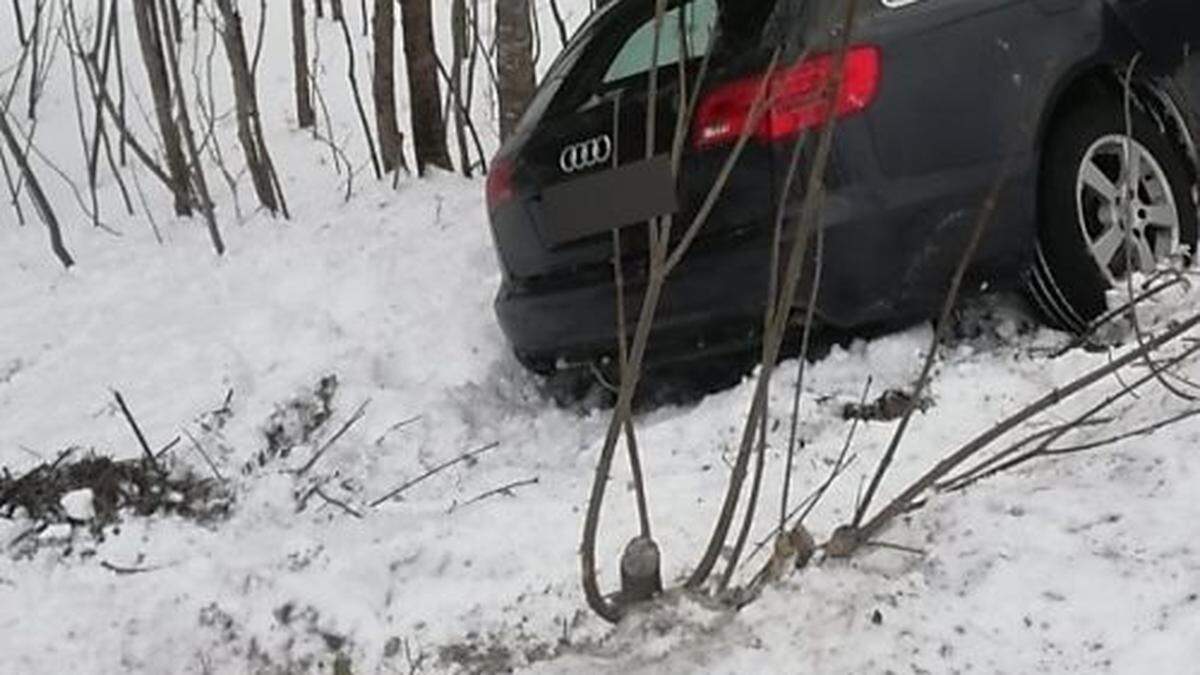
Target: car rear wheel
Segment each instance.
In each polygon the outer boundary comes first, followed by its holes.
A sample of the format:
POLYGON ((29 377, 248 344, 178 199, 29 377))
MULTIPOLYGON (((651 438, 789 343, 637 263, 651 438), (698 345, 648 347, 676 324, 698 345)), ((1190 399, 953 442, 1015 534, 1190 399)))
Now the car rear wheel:
POLYGON ((1197 242, 1197 210, 1186 156, 1146 112, 1134 106, 1127 126, 1119 99, 1082 105, 1059 120, 1049 136, 1042 164, 1040 222, 1036 256, 1026 279, 1031 297, 1050 325, 1079 333, 1108 309, 1107 292, 1127 282, 1131 273, 1151 273, 1165 265, 1189 265, 1197 242))

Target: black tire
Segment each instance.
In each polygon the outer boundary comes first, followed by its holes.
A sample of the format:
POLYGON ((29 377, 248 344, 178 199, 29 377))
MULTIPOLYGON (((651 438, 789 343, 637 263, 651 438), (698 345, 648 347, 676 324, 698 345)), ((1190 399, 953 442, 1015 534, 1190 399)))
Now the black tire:
MULTIPOLYGON (((1066 113, 1050 131, 1043 156, 1039 189, 1039 230, 1035 257, 1027 274, 1026 284, 1033 301, 1047 323, 1056 328, 1078 333, 1086 330, 1089 324, 1107 310, 1107 295, 1114 283, 1092 255, 1090 243, 1084 235, 1076 196, 1077 182, 1083 161, 1092 145, 1109 135, 1126 136, 1123 102, 1116 96, 1095 98, 1066 113)), ((1177 209, 1180 245, 1194 253, 1197 241, 1197 209, 1192 189, 1193 180, 1186 155, 1164 132, 1151 116, 1134 105, 1131 116, 1132 135, 1157 162, 1165 174, 1177 209)))

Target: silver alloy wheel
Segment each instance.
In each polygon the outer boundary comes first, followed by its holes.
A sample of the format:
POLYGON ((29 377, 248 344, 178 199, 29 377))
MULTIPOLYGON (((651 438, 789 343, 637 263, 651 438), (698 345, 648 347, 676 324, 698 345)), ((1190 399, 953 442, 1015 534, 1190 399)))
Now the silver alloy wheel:
POLYGON ((1113 286, 1127 277, 1130 269, 1144 273, 1151 272, 1178 252, 1180 244, 1180 215, 1166 172, 1150 151, 1134 138, 1112 133, 1097 140, 1086 152, 1077 173, 1076 199, 1079 223, 1093 258, 1113 286))

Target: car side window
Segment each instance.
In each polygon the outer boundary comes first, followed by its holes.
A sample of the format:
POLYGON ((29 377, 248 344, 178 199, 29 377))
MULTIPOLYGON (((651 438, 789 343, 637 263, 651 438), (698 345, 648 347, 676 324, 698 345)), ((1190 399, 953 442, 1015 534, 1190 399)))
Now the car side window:
MULTIPOLYGON (((711 43, 719 12, 717 0, 692 0, 667 11, 664 16, 660 40, 657 67, 675 65, 683 58, 685 44, 689 57, 701 56, 707 52, 711 43)), ((653 58, 656 27, 653 17, 641 26, 626 40, 609 67, 603 81, 608 84, 646 73, 650 70, 653 58)))

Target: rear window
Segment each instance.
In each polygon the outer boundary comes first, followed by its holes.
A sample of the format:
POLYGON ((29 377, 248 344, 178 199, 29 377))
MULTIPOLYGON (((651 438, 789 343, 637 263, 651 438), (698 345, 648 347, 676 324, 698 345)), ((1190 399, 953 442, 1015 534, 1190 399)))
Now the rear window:
POLYGON ((648 72, 654 59, 655 40, 656 32, 660 34, 657 67, 676 65, 679 61, 706 54, 711 44, 719 12, 717 0, 695 0, 665 12, 661 31, 657 31, 654 18, 641 25, 625 42, 611 64, 604 78, 605 83, 611 83, 648 72))
MULTIPOLYGON (((615 89, 623 88, 650 71, 653 58, 655 26, 652 0, 612 0, 596 11, 584 24, 548 71, 518 129, 518 135, 530 130, 546 115, 557 116, 579 108, 615 89)), ((669 0, 660 40, 658 66, 673 66, 683 59, 697 59, 710 51, 718 40, 729 48, 755 41, 767 17, 779 0, 669 0)), ((801 4, 807 0, 787 0, 793 4, 801 4)))

